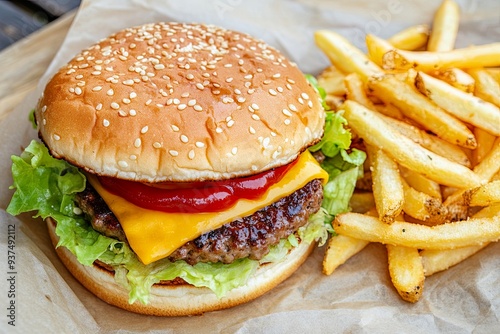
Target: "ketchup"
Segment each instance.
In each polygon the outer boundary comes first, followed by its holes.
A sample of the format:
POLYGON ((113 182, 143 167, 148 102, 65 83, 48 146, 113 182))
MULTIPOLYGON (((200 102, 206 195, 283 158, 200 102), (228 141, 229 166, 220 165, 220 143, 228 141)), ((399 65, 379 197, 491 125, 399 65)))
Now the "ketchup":
POLYGON ((143 183, 109 177, 99 177, 100 182, 104 188, 113 193, 142 208, 166 212, 196 213, 224 211, 232 206, 240 199, 256 199, 262 196, 270 186, 278 182, 296 161, 252 176, 219 181, 195 182, 166 182, 148 185, 143 183))

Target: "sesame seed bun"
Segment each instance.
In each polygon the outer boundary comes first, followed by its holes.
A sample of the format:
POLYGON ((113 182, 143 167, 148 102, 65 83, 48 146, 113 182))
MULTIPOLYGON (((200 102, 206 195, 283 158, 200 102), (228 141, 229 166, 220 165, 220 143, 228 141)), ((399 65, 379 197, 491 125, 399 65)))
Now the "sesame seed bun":
POLYGON ((209 25, 166 23, 156 23, 127 29, 110 36, 78 54, 49 81, 35 111, 40 136, 55 157, 60 157, 92 173, 126 179, 151 182, 172 181, 215 180, 255 174, 291 162, 305 149, 319 140, 323 133, 324 113, 318 96, 297 67, 276 50, 251 36, 209 25))
MULTIPOLYGON (((275 287, 294 273, 307 258, 314 248, 315 244, 301 243, 298 247, 294 248, 283 261, 261 265, 245 285, 231 290, 222 298, 218 298, 209 288, 198 288, 188 284, 178 285, 154 284, 151 289, 150 300, 147 305, 137 302, 130 304, 128 290, 118 284, 114 279, 114 273, 95 264, 91 266, 83 266, 69 250, 64 247, 57 247, 56 250, 59 257, 66 267, 77 280, 91 292, 107 303, 132 312, 149 315, 162 316, 177 316, 196 315, 211 311, 225 309, 248 302, 262 295, 275 287)), ((55 247, 59 239, 55 233, 56 222, 49 217, 46 221, 50 237, 55 247)))

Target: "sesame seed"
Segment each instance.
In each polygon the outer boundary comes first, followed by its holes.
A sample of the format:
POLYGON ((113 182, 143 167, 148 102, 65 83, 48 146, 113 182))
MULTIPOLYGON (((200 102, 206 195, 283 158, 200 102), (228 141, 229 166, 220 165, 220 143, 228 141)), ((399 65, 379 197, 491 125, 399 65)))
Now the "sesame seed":
POLYGON ((255 91, 255 89, 250 89, 246 92, 249 94, 253 94, 255 91))
POLYGON ((191 107, 195 105, 196 103, 196 99, 192 99, 188 101, 187 105, 191 107))
POLYGON ((295 84, 295 81, 293 79, 287 78, 287 82, 291 84, 295 84))
POLYGON ((300 104, 304 104, 304 100, 300 97, 299 96, 298 101, 300 104))
POLYGON ((156 143, 153 143, 153 147, 156 148, 161 148, 162 146, 162 144, 158 142, 154 142, 156 143))
POLYGON ((95 86, 92 90, 96 92, 99 91, 103 90, 102 89, 102 86, 95 86))
POLYGON ((118 160, 118 165, 122 168, 126 168, 128 167, 128 163, 126 161, 120 160, 119 162, 118 160))
POLYGON ((181 94, 181 97, 185 98, 189 97, 190 93, 189 92, 185 92, 181 94))
POLYGON ((54 133, 53 138, 57 141, 59 141, 61 138, 59 135, 55 134, 54 133))
POLYGON ((143 134, 145 134, 148 130, 149 129, 148 126, 144 126, 141 130, 140 132, 143 134))
POLYGON ((302 92, 304 93, 301 93, 301 97, 305 100, 309 99, 309 97, 306 93, 302 92))
POLYGON ((247 74, 249 75, 245 75, 244 78, 248 80, 252 79, 253 77, 253 75, 251 74, 247 74))
POLYGON ((220 90, 214 90, 213 89, 212 94, 217 95, 221 94, 220 93, 220 90))
POLYGON ((291 120, 289 119, 285 119, 284 122, 285 125, 289 125, 291 122, 291 120))
POLYGON ((160 70, 165 69, 165 65, 161 64, 158 64, 154 65, 154 67, 156 70, 160 70))
POLYGON ((43 114, 47 109, 47 106, 45 105, 44 105, 41 110, 43 114))
POLYGON ((290 84, 288 82, 286 85, 287 89, 292 90, 292 88, 290 84))
POLYGON ((123 103, 128 104, 132 101, 131 100, 127 98, 123 98, 122 101, 123 103))
POLYGON ((94 108, 98 111, 100 111, 102 108, 102 103, 100 103, 94 108))
POLYGON ((82 93, 82 89, 80 87, 76 87, 75 90, 75 94, 77 95, 81 95, 82 93))
POLYGON ((204 87, 201 83, 197 83, 196 86, 198 89, 203 90, 204 88, 204 87))
POLYGON ((78 80, 83 78, 83 75, 79 74, 80 75, 75 76, 75 79, 79 79, 78 80))
POLYGON ((243 97, 238 97, 237 100, 239 103, 242 103, 246 101, 247 100, 243 97))
POLYGON ((235 121, 231 119, 231 120, 227 122, 227 126, 230 127, 232 127, 234 125, 235 121))
POLYGON ((258 115, 254 114, 252 114, 252 119, 257 120, 257 121, 261 119, 260 118, 258 115))
POLYGON ((225 81, 228 83, 232 82, 233 80, 233 78, 232 77, 228 77, 225 81))
POLYGON ((103 121, 103 125, 104 127, 108 127, 110 124, 109 120, 105 119, 103 121))
POLYGON ((94 71, 90 73, 95 76, 100 75, 101 75, 101 71, 94 71))
POLYGON ((118 112, 119 115, 123 117, 126 117, 127 115, 127 113, 123 110, 120 109, 118 112))
POLYGON ((256 132, 256 131, 251 125, 249 128, 249 131, 251 134, 255 134, 256 132))
POLYGON ((141 146, 142 142, 140 138, 136 138, 134 142, 134 146, 137 148, 139 148, 141 146))
POLYGON ((238 151, 237 147, 233 147, 231 150, 231 153, 234 155, 238 154, 237 153, 237 149, 238 151))
POLYGON ((236 95, 240 95, 241 93, 241 91, 239 89, 235 89, 234 92, 236 95))
POLYGON ((130 160, 137 160, 137 156, 135 155, 131 155, 129 156, 130 160))
POLYGON ((288 106, 291 111, 296 112, 298 111, 295 105, 293 104, 289 104, 288 106))
POLYGON ((146 106, 148 106, 152 103, 152 99, 148 99, 145 103, 146 106))
POLYGON ((264 138, 264 139, 262 143, 263 147, 266 148, 269 146, 270 142, 270 138, 268 137, 264 138))
POLYGON ((309 100, 307 104, 309 108, 312 108, 313 106, 313 104, 311 100, 309 100))
POLYGON ((206 145, 202 142, 198 141, 195 143, 196 147, 201 148, 202 148, 206 145))
POLYGON ((70 87, 69 90, 69 92, 74 93, 75 91, 76 90, 72 87, 70 87))
POLYGON ((188 137, 186 135, 182 135, 181 134, 180 139, 183 143, 187 143, 188 141, 188 137))
POLYGON ((175 125, 171 125, 171 127, 174 132, 178 132, 179 131, 179 127, 178 127, 175 125))
POLYGON ((268 91, 270 95, 276 96, 277 94, 277 92, 273 89, 269 89, 268 91))
POLYGON ((111 106, 112 109, 118 110, 120 107, 120 105, 118 103, 114 102, 112 102, 110 106, 111 106))
POLYGON ((129 95, 130 99, 133 99, 137 97, 137 94, 135 92, 131 92, 129 95))
POLYGON ((137 111, 133 109, 132 108, 129 112, 130 115, 132 116, 136 116, 137 115, 137 111))
POLYGON ((285 109, 283 109, 282 112, 284 115, 291 117, 292 115, 289 110, 285 109))
POLYGON ((107 92, 108 97, 109 96, 113 96, 114 94, 114 90, 113 89, 109 89, 107 92))
POLYGON ((169 98, 166 103, 167 106, 171 105, 173 103, 173 99, 171 98, 169 98))
POLYGON ((282 87, 279 86, 275 89, 280 93, 282 93, 284 91, 282 87))
POLYGON ((129 86, 134 84, 134 80, 130 79, 128 80, 126 80, 122 82, 124 85, 129 85, 129 86))
POLYGON ((259 107, 256 103, 252 103, 251 107, 255 110, 259 110, 259 107))
POLYGON ((202 111, 203 109, 200 105, 196 105, 193 107, 195 111, 202 111))
POLYGON ((193 160, 195 156, 195 154, 194 150, 190 150, 188 154, 188 158, 191 160, 193 160))
POLYGON ((279 73, 277 73, 272 76, 272 77, 276 79, 279 78, 280 78, 281 74, 279 73))
POLYGON ((179 104, 177 107, 178 110, 182 111, 182 110, 186 109, 187 105, 185 104, 179 104))

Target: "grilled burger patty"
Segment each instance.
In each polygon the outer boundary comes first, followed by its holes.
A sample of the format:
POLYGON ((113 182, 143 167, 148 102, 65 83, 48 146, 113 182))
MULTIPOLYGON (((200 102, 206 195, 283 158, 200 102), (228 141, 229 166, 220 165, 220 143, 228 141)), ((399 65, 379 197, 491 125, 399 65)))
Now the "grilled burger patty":
MULTIPOLYGON (((230 263, 240 258, 248 257, 255 260, 261 260, 269 251, 269 247, 278 243, 280 239, 285 238, 307 223, 309 216, 320 209, 323 193, 321 180, 317 179, 311 181, 302 188, 272 204, 248 216, 237 219, 230 223, 224 225, 218 229, 206 233, 182 246, 169 256, 170 261, 184 260, 191 265, 201 262, 217 262, 230 263)), ((88 183, 86 189, 76 196, 77 204, 89 217, 94 229, 105 235, 123 241, 127 240, 120 224, 101 197, 88 183)))

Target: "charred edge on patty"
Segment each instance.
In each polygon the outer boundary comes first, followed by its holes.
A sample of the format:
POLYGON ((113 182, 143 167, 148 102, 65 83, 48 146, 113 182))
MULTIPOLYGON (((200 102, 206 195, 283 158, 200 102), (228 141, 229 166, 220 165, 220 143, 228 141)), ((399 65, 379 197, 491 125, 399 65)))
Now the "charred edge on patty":
MULTIPOLYGON (((307 223, 309 216, 319 210, 323 197, 322 182, 318 178, 311 181, 302 188, 253 214, 233 221, 213 231, 206 233, 182 246, 169 256, 170 261, 183 260, 192 265, 201 262, 217 262, 230 263, 238 259, 248 257, 254 260, 261 260, 269 251, 269 247, 278 243, 280 239, 285 238, 307 223)), ((76 196, 77 204, 89 217, 93 228, 104 235, 126 242, 125 234, 119 222, 101 197, 91 186, 87 185, 86 189, 76 196)))

